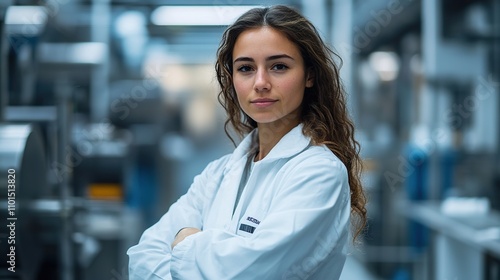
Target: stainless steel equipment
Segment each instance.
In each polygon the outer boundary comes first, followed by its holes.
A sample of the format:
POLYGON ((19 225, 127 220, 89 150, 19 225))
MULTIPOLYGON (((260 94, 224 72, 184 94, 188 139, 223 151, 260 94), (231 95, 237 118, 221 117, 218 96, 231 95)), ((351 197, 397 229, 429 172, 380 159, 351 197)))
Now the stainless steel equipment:
POLYGON ((41 137, 37 128, 31 125, 11 125, 1 124, 0 129, 0 174, 4 177, 0 181, 0 219, 9 225, 15 225, 9 228, 2 224, 2 234, 0 238, 1 266, 15 266, 16 275, 24 279, 33 279, 40 265, 43 247, 37 238, 41 237, 36 234, 39 222, 28 206, 38 199, 45 195, 48 190, 47 186, 46 161, 41 137), (15 258, 8 257, 5 252, 15 252, 15 258), (13 263, 7 263, 13 259, 13 263))

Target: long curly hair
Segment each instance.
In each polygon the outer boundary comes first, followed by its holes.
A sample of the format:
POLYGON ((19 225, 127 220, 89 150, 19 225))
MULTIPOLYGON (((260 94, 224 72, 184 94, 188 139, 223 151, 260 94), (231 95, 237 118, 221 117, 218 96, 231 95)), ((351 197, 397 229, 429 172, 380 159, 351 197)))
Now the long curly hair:
POLYGON ((292 8, 282 5, 270 6, 272 7, 253 8, 237 19, 235 23, 228 27, 223 34, 221 42, 217 52, 217 60, 215 66, 217 78, 221 90, 218 96, 219 101, 226 111, 228 117, 225 123, 226 134, 233 140, 228 130, 230 124, 241 137, 257 127, 256 122, 244 114, 238 102, 233 83, 232 53, 238 36, 245 30, 266 26, 275 29, 283 34, 298 47, 305 63, 305 67, 314 78, 314 84, 310 89, 306 87, 301 109, 301 122, 303 126, 303 133, 311 138, 314 144, 324 144, 340 159, 347 168, 351 197, 351 214, 356 215, 352 222, 354 233, 354 242, 364 228, 367 220, 366 199, 360 179, 361 171, 361 160, 359 154, 360 147, 354 136, 354 126, 347 113, 345 93, 339 77, 339 67, 335 63, 334 58, 340 59, 323 41, 313 24, 292 8))

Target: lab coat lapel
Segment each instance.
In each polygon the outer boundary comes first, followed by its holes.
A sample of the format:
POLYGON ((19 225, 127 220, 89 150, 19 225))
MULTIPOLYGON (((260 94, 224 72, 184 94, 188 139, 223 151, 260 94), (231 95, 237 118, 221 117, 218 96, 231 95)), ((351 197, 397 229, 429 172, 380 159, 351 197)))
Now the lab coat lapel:
POLYGON ((252 139, 257 130, 253 130, 250 134, 246 136, 234 151, 225 167, 222 180, 218 191, 210 210, 209 223, 215 227, 230 230, 231 226, 231 221, 233 214, 234 205, 243 172, 247 159, 247 155, 252 143, 252 139))
POLYGON ((220 190, 214 203, 219 210, 216 212, 219 212, 218 218, 225 224, 222 226, 228 227, 233 215, 234 203, 235 203, 238 190, 241 179, 246 161, 244 157, 233 163, 233 165, 225 175, 221 183, 220 190))
POLYGON ((311 139, 302 134, 303 124, 299 124, 286 134, 282 138, 262 161, 264 162, 268 162, 280 159, 287 158, 291 157, 299 153, 304 150, 309 146, 311 139))

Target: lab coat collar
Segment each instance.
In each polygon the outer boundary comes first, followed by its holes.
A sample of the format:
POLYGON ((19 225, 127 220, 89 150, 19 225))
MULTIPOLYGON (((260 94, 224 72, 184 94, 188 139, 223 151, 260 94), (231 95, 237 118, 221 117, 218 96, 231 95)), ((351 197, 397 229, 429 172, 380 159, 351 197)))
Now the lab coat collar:
MULTIPOLYGON (((282 138, 272 149, 268 155, 260 161, 264 162, 284 158, 288 158, 294 156, 308 147, 311 141, 310 137, 306 136, 302 133, 303 124, 299 124, 286 134, 282 138)), ((258 133, 258 129, 256 128, 245 137, 235 150, 231 158, 230 163, 235 163, 243 158, 247 157, 248 153, 252 147, 252 140, 257 138, 258 133)))

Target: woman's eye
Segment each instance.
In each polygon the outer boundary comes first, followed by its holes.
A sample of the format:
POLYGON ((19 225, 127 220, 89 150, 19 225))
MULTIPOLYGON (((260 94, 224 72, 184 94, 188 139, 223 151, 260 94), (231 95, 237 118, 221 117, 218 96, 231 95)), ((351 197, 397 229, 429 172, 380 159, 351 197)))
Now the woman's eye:
POLYGON ((289 68, 284 64, 277 64, 275 65, 274 65, 272 69, 275 70, 285 70, 289 68))
POLYGON ((244 66, 239 66, 241 67, 237 68, 238 71, 243 72, 247 72, 252 70, 250 66, 242 65, 244 66))

